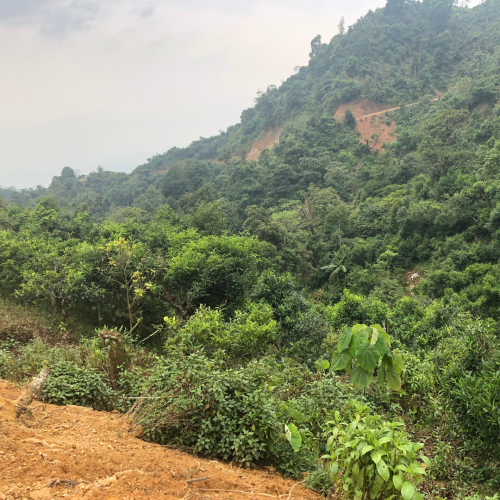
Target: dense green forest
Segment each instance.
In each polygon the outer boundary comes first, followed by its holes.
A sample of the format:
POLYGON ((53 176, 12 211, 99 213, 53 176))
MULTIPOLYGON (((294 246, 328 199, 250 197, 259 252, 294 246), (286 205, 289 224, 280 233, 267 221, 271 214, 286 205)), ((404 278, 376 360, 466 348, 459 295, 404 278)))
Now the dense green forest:
POLYGON ((307 471, 307 485, 325 493, 332 486, 340 499, 498 499, 500 477, 500 0, 487 0, 472 9, 449 0, 388 0, 386 8, 370 12, 325 44, 317 36, 311 43, 310 61, 280 86, 259 93, 252 108, 242 112, 241 122, 212 138, 200 138, 185 149, 175 148, 153 158, 129 175, 103 171, 79 177, 69 166, 46 189, 0 189, 0 290, 4 319, 0 321, 0 377, 23 381, 49 363, 52 371, 43 396, 47 401, 130 411, 146 439, 249 465, 272 464, 284 474, 299 478, 307 471), (360 122, 393 126, 395 135, 382 144, 375 132, 370 140, 360 139, 360 122), (357 119, 348 107, 365 100, 394 109, 370 118, 357 119), (279 134, 279 141, 250 160, 252 146, 269 133, 279 134), (162 399, 160 404, 142 400, 131 409, 129 398, 146 394, 162 399))

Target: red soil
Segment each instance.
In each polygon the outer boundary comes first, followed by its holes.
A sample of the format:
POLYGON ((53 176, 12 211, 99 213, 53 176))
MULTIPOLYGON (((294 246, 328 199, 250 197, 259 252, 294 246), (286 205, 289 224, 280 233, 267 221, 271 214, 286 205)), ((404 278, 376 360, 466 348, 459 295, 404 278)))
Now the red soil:
POLYGON ((98 498, 107 500, 158 499, 223 499, 240 500, 273 498, 284 500, 300 499, 319 500, 320 496, 291 480, 285 480, 271 468, 250 470, 240 468, 236 465, 205 459, 163 446, 147 443, 136 438, 127 417, 76 406, 58 406, 36 402, 30 406, 30 413, 16 420, 14 412, 14 402, 20 394, 19 388, 8 382, 0 381, 0 500, 23 499, 37 500, 98 498), (185 482, 196 478, 209 478, 196 482, 185 482))
POLYGON ((391 124, 387 125, 388 118, 384 113, 400 109, 389 104, 379 104, 371 101, 363 100, 358 100, 350 103, 342 104, 335 114, 335 119, 341 119, 348 109, 352 112, 357 121, 357 130, 361 133, 360 140, 361 143, 368 143, 369 146, 377 150, 383 150, 383 144, 396 140, 396 123, 391 118, 391 124), (372 136, 378 133, 378 138, 372 136))
POLYGON ((260 155, 263 150, 272 148, 279 140, 281 133, 281 128, 277 128, 267 131, 266 134, 262 138, 253 142, 247 155, 246 156, 246 161, 257 161, 260 155))

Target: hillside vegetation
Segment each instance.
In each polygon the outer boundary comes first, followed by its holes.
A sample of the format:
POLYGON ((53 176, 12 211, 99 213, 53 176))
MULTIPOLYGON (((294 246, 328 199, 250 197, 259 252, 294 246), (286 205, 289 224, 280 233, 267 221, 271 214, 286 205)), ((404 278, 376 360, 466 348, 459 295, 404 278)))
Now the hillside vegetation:
POLYGON ((52 370, 44 396, 48 402, 130 411, 146 440, 188 448, 196 453, 247 464, 271 464, 283 473, 298 478, 306 471, 309 487, 347 499, 488 498, 500 485, 500 0, 487 0, 473 9, 453 5, 452 0, 388 0, 386 8, 371 12, 324 44, 318 36, 311 43, 310 61, 278 88, 270 86, 227 132, 156 156, 129 175, 100 171, 79 178, 69 166, 46 188, 23 191, 4 189, 0 214, 0 279, 4 308, 13 318, 0 324, 0 376, 21 382, 49 363, 52 370), (39 335, 26 335, 25 307, 51 324, 39 335))

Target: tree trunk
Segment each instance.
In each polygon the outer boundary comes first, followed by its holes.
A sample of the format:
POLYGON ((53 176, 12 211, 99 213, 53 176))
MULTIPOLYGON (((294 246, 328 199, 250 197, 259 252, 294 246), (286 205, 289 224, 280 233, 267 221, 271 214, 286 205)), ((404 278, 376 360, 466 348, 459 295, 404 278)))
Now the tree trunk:
POLYGON ((164 281, 163 286, 165 298, 169 305, 180 315, 182 319, 187 320, 189 319, 189 314, 186 308, 181 304, 173 298, 170 290, 168 285, 168 281, 164 281))

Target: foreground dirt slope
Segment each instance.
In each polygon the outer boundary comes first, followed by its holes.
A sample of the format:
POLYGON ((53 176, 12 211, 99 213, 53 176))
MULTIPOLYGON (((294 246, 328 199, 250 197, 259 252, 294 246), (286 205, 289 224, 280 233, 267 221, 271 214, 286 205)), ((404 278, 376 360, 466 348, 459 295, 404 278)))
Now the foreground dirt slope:
POLYGON ((32 413, 16 421, 14 413, 14 402, 20 392, 16 385, 0 380, 0 500, 19 498, 37 500, 58 498, 141 499, 250 499, 278 498, 283 500, 302 499, 320 499, 319 495, 306 489, 299 483, 284 479, 270 469, 246 470, 233 465, 204 459, 161 446, 144 442, 136 438, 127 419, 114 414, 73 406, 63 407, 36 402, 30 407, 32 413), (210 477, 206 480, 191 482, 185 480, 210 477))

